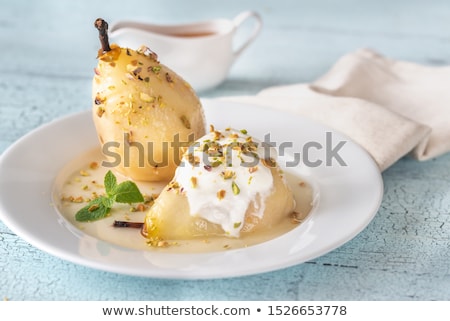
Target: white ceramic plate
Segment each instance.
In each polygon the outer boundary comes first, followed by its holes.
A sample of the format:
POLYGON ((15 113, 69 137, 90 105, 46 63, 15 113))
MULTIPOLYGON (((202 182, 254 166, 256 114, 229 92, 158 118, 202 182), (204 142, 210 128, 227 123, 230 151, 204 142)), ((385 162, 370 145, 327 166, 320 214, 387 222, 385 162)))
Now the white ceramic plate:
POLYGON ((209 253, 189 254, 178 254, 128 249, 94 238, 68 225, 59 215, 51 205, 52 188, 59 171, 69 162, 97 146, 98 142, 90 112, 83 112, 54 121, 27 134, 4 152, 0 159, 0 219, 15 233, 34 246, 62 259, 93 268, 118 273, 159 278, 192 279, 203 279, 241 276, 271 271, 299 264, 324 254, 344 244, 364 229, 377 212, 383 195, 382 179, 376 164, 364 150, 337 132, 292 114, 253 106, 204 100, 206 120, 219 128, 231 127, 246 128, 254 137, 262 138, 270 132, 271 141, 277 143, 288 142, 286 150, 288 157, 300 152, 300 158, 310 163, 322 163, 319 167, 301 165, 291 168, 314 183, 316 194, 320 194, 320 199, 307 221, 287 234, 267 242, 246 248, 209 253), (343 166, 334 159, 327 165, 326 152, 336 147, 340 141, 346 141, 337 153, 348 166, 343 166), (305 155, 306 148, 310 152, 305 155))

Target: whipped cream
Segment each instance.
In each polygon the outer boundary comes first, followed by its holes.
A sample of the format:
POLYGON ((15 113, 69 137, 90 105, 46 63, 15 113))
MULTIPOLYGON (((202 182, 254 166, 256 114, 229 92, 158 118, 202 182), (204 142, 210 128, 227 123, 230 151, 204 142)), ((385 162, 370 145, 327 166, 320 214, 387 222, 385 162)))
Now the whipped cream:
POLYGON ((184 155, 181 163, 176 172, 171 184, 176 186, 188 199, 190 210, 190 215, 200 217, 212 223, 220 225, 228 236, 239 237, 241 230, 244 226, 245 216, 250 204, 253 204, 254 212, 248 213, 261 218, 264 213, 266 196, 270 195, 273 188, 273 180, 271 168, 276 166, 276 153, 275 149, 248 135, 246 130, 227 129, 220 131, 216 130, 212 127, 210 132, 195 142, 184 155))

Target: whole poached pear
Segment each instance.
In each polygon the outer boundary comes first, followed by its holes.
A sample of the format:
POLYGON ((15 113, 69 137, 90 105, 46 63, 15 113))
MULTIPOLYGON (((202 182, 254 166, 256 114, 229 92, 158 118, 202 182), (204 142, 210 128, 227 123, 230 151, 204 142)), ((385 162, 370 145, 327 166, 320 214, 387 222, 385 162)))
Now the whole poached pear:
POLYGON ((109 45, 107 33, 108 24, 102 19, 97 19, 94 26, 98 29, 102 47, 98 54, 98 62, 92 84, 93 118, 103 153, 107 159, 106 165, 136 181, 167 181, 172 178, 184 152, 188 148, 189 144, 205 134, 205 123, 203 109, 200 101, 193 89, 185 80, 169 68, 159 62, 156 54, 144 46, 136 50, 121 47, 115 44, 109 45))

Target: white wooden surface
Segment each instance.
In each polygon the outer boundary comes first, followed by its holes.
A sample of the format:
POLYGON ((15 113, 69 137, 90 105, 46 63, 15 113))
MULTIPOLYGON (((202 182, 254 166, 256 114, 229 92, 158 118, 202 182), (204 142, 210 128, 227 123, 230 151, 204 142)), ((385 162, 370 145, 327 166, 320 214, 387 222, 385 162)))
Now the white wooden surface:
MULTIPOLYGON (((90 108, 91 79, 98 45, 93 22, 99 16, 111 21, 125 18, 163 23, 185 22, 220 17, 232 18, 242 10, 251 9, 258 11, 264 17, 263 33, 235 64, 227 81, 218 88, 199 94, 204 98, 230 95, 253 94, 268 86, 311 81, 325 72, 341 55, 362 47, 370 47, 390 57, 434 65, 444 65, 450 63, 450 2, 443 0, 430 1, 388 0, 367 1, 347 0, 336 1, 252 0, 210 1, 204 0, 50 1, 3 0, 0 4, 0 153, 30 130, 57 117, 90 108)), ((375 219, 360 235, 337 250, 310 262, 279 271, 235 279, 200 281, 157 280, 131 277, 98 271, 72 264, 44 253, 23 241, 0 222, 0 296, 13 300, 450 300, 450 154, 424 163, 405 158, 383 173, 385 193, 382 205, 375 219)))

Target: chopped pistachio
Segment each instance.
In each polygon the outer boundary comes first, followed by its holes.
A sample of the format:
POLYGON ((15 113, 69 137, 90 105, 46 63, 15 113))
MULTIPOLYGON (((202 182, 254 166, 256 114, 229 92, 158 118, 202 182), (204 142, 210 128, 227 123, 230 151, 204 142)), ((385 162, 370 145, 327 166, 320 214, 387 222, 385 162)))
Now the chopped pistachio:
POLYGON ((99 106, 97 109, 97 113, 96 113, 98 117, 102 117, 105 112, 105 109, 104 108, 99 106))
POLYGON ((224 198, 226 194, 226 191, 224 190, 219 190, 217 193, 217 198, 220 200, 224 198))
POLYGON ((91 162, 89 166, 89 168, 95 170, 93 169, 97 169, 99 165, 98 164, 97 162, 91 162))
POLYGON ((99 105, 105 102, 106 98, 104 97, 99 96, 101 95, 96 95, 95 100, 94 98, 94 103, 97 105, 99 105))
POLYGON ((148 95, 147 93, 141 92, 140 94, 140 98, 142 101, 151 103, 155 101, 155 97, 153 96, 148 95))
POLYGON ((257 171, 258 169, 258 167, 256 166, 249 168, 249 173, 253 173, 257 171))
POLYGON ((143 45, 137 49, 137 53, 140 54, 142 54, 149 57, 155 61, 157 61, 158 57, 156 53, 154 53, 151 49, 144 45, 143 45))
POLYGON ((160 72, 161 68, 160 66, 152 66, 148 68, 148 71, 150 71, 156 74, 158 74, 160 72))
POLYGON ((291 213, 290 218, 292 224, 298 224, 303 222, 303 218, 301 213, 296 212, 292 212, 294 213, 291 213))
POLYGON ((173 189, 178 190, 180 187, 179 183, 176 181, 171 181, 168 185, 168 191, 169 191, 173 189))
POLYGON ((167 82, 172 83, 173 83, 173 80, 171 76, 168 72, 166 72, 165 77, 167 82))
POLYGON ((235 195, 238 195, 240 193, 240 189, 237 184, 233 181, 232 184, 232 190, 235 195))
POLYGON ((187 159, 189 163, 193 166, 195 166, 199 164, 200 164, 200 160, 198 156, 194 156, 194 155, 190 153, 188 154, 187 155, 187 159))
POLYGON ((224 179, 230 179, 234 177, 235 176, 235 172, 230 170, 227 170, 223 172, 222 172, 221 176, 222 175, 224 179))
POLYGON ((142 69, 143 68, 139 67, 133 70, 133 73, 136 77, 142 70, 142 69))
POLYGON ((193 175, 190 179, 191 184, 192 188, 196 188, 197 184, 197 178, 194 176, 193 175))
POLYGON ((262 162, 264 166, 271 168, 276 166, 276 161, 272 158, 265 158, 267 159, 262 159, 262 162))
POLYGON ((223 137, 223 136, 220 131, 214 131, 214 140, 218 140, 223 137))
POLYGON ((223 147, 219 144, 215 142, 210 143, 212 144, 204 144, 208 146, 208 149, 205 151, 204 149, 204 152, 208 152, 206 153, 211 157, 221 157, 223 154, 223 147))
POLYGON ((136 211, 142 212, 146 210, 146 206, 144 204, 140 203, 137 205, 136 204, 136 208, 135 206, 136 211))
POLYGON ((217 167, 221 165, 222 163, 222 161, 218 160, 214 161, 211 165, 213 167, 217 167))
POLYGON ((191 125, 189 121, 185 115, 182 115, 180 118, 183 124, 187 129, 191 129, 191 125))
POLYGON ((92 212, 98 209, 99 207, 99 205, 95 204, 91 206, 88 208, 89 213, 90 212, 92 212))

